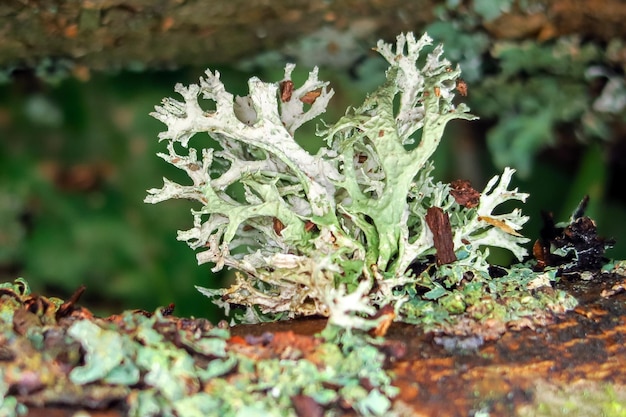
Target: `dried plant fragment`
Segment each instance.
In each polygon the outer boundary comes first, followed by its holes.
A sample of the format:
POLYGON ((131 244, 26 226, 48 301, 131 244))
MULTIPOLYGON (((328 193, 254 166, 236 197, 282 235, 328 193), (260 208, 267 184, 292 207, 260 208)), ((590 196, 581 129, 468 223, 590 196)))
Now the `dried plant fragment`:
POLYGON ((523 236, 510 226, 505 223, 507 222, 488 216, 478 216, 478 220, 482 221, 491 225, 498 228, 506 233, 513 235, 514 236, 521 237, 523 236))
POLYGON ((280 83, 280 89, 281 101, 283 102, 287 102, 291 100, 292 95, 294 87, 294 83, 290 80, 287 80, 280 83))
POLYGON ((468 87, 466 82, 462 79, 457 79, 456 83, 456 89, 459 93, 460 95, 465 97, 466 96, 468 95, 468 87))
POLYGON ((306 104, 313 104, 317 98, 321 95, 321 90, 314 90, 316 91, 312 91, 308 92, 300 98, 300 102, 301 101, 306 104))
POLYGON ((425 218, 429 228, 433 234, 434 244, 436 251, 436 257, 438 265, 448 264, 457 260, 454 250, 454 247, 450 222, 448 215, 439 207, 429 207, 425 218))
POLYGON ((480 192, 476 191, 471 185, 469 181, 465 180, 456 180, 450 183, 451 189, 450 193, 458 204, 467 208, 472 208, 478 206, 480 199, 480 192))

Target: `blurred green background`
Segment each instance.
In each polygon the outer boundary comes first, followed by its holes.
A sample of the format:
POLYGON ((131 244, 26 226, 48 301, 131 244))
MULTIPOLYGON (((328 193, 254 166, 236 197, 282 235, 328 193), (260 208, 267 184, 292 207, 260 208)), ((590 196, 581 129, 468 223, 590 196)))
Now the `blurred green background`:
MULTIPOLYGON (((175 238, 176 230, 190 228, 192 203, 180 201, 148 206, 142 202, 148 188, 161 187, 163 176, 184 181, 179 172, 154 155, 165 148, 156 135, 165 127, 148 115, 164 96, 172 96, 175 82, 195 83, 205 68, 191 67, 173 71, 120 71, 114 74, 95 72, 80 75, 67 61, 42 61, 38 66, 26 69, 6 68, 0 90, 0 282, 25 277, 36 292, 65 298, 83 283, 88 288, 80 302, 102 316, 129 308, 152 309, 175 302, 175 315, 220 317, 209 301, 195 291, 194 285, 219 286, 225 276, 212 274, 209 265, 197 266, 193 252, 175 238)), ((478 1, 470 13, 458 14, 452 1, 436 10, 436 20, 425 28, 437 42, 444 42, 448 58, 462 67, 470 94, 464 99, 482 121, 451 124, 436 156, 437 178, 446 181, 462 178, 471 180, 476 189, 482 189, 489 178, 507 165, 519 169, 515 185, 532 196, 522 210, 532 218, 523 233, 533 240, 539 235, 541 209, 553 212, 557 220, 565 220, 586 193, 592 197, 587 214, 596 220, 601 235, 617 238, 617 246, 608 253, 612 258, 626 258, 626 193, 622 184, 626 171, 624 55, 626 50, 622 39, 597 40, 568 35, 544 41, 494 40, 479 28, 483 19, 492 19, 478 1)), ((326 27, 295 40, 286 47, 267 51, 218 68, 207 59, 206 66, 219 70, 228 89, 235 94, 246 95, 246 81, 252 74, 271 81, 281 80, 284 61, 300 63, 295 78, 304 78, 315 62, 322 64, 321 78, 329 80, 337 93, 324 119, 333 123, 349 105, 355 105, 383 79, 385 64, 369 50, 377 38, 373 32, 364 40, 348 30, 326 27)), ((297 137, 306 148, 313 149, 321 143, 314 136, 315 123, 311 123, 297 137)), ((494 254, 495 262, 508 263, 507 254, 494 254)))

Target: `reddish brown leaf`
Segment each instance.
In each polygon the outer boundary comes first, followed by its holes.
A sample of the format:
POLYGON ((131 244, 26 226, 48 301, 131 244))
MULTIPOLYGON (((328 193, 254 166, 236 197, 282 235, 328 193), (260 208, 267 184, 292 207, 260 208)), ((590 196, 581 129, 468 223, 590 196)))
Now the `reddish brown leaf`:
POLYGON ((456 180, 450 183, 451 187, 450 193, 455 199, 458 204, 468 208, 472 208, 478 206, 480 199, 480 192, 477 191, 472 187, 470 182, 466 180, 456 180))
POLYGON ((281 100, 282 102, 286 102, 290 100, 293 92, 294 85, 293 81, 289 80, 286 80, 280 83, 280 90, 281 100))

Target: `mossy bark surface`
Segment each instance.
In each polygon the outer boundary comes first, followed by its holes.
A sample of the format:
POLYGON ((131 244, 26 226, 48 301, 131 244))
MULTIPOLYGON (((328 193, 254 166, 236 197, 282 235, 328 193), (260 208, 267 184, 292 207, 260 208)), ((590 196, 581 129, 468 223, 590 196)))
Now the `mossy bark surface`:
MULTIPOLYGON (((435 9, 439 2, 428 0, 409 2, 398 0, 385 1, 298 1, 294 0, 275 2, 236 0, 206 2, 198 0, 187 1, 169 0, 154 2, 142 0, 108 1, 101 0, 79 1, 38 0, 26 2, 13 1, 0 5, 0 68, 35 68, 47 60, 68 60, 79 74, 87 70, 147 69, 228 63, 269 50, 278 50, 288 42, 328 25, 340 30, 351 28, 359 35, 391 39, 401 32, 412 31, 419 32, 436 19, 435 9)), ((494 39, 519 39, 544 40, 575 33, 587 38, 603 41, 625 35, 626 5, 620 0, 600 1, 571 0, 535 1, 528 10, 511 9, 497 18, 483 23, 483 27, 494 39)), ((457 13, 466 13, 472 2, 462 2, 457 13)))
MULTIPOLYGON (((510 329, 498 339, 478 343, 467 336, 461 338, 441 333, 425 333, 419 326, 393 324, 380 348, 399 394, 393 399, 393 408, 402 415, 439 416, 471 415, 482 410, 493 416, 555 416, 566 408, 576 415, 622 416, 626 399, 626 302, 626 277, 615 273, 598 273, 588 280, 565 279, 558 285, 577 297, 581 303, 575 310, 553 318, 551 323, 539 327, 529 322, 529 327, 510 329)), ((9 394, 28 407, 28 416, 70 416, 80 410, 87 410, 91 416, 123 416, 128 412, 127 401, 147 387, 141 384, 133 386, 116 385, 98 380, 85 385, 72 384, 68 377, 75 368, 85 367, 85 352, 75 341, 68 344, 68 331, 76 322, 87 320, 125 335, 132 331, 129 323, 139 317, 143 319, 151 314, 142 311, 128 312, 103 319, 95 318, 86 310, 75 305, 73 300, 60 304, 53 299, 37 296, 17 297, 8 290, 2 290, 2 312, 13 311, 13 335, 0 351, 5 383, 9 394)), ((252 361, 289 359, 296 351, 308 360, 325 360, 319 356, 321 340, 313 336, 324 328, 325 319, 307 319, 255 325, 241 325, 230 328, 230 338, 226 340, 226 351, 244 355, 252 361)), ((191 353, 196 361, 211 362, 211 356, 184 341, 190 335, 209 331, 213 327, 204 320, 164 316, 151 327, 163 337, 172 358, 172 348, 191 353)), ((354 411, 346 407, 345 415, 354 415, 354 411)))

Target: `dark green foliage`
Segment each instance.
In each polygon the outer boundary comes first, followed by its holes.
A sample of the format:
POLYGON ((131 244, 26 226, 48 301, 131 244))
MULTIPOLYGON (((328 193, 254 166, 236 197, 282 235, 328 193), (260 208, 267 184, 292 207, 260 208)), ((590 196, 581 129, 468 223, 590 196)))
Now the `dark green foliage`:
POLYGON ((16 76, 13 83, 2 87, 0 103, 0 126, 2 133, 0 159, 0 280, 10 280, 18 276, 28 277, 35 291, 66 296, 83 283, 88 288, 81 302, 104 314, 126 307, 151 309, 158 305, 176 303, 176 313, 182 315, 208 315, 210 309, 193 287, 211 273, 208 268, 198 268, 194 259, 186 251, 185 245, 171 240, 171 230, 184 227, 190 208, 185 202, 161 207, 148 207, 141 201, 152 180, 163 175, 163 169, 153 157, 158 145, 153 139, 160 126, 146 114, 162 94, 159 88, 168 89, 173 83, 169 75, 125 75, 113 78, 98 76, 84 83, 68 78, 57 85, 44 84, 29 76, 16 76))

